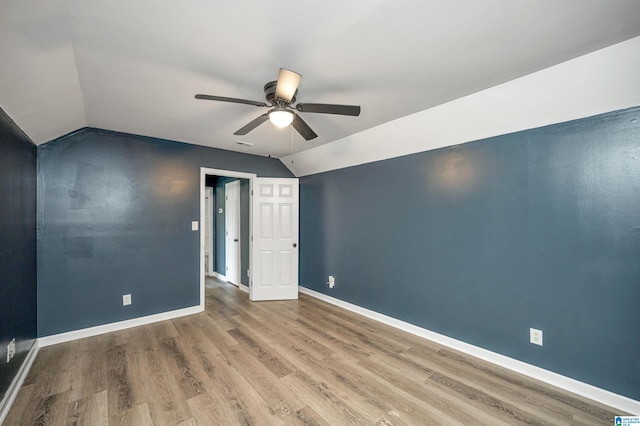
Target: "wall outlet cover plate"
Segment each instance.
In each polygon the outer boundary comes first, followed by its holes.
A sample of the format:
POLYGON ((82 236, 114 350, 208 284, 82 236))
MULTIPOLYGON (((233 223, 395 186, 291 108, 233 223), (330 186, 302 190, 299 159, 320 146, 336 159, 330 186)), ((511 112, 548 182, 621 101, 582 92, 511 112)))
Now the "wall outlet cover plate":
POLYGON ((543 346, 543 334, 542 330, 534 329, 535 328, 530 328, 530 343, 538 345, 543 346))
POLYGON ((7 363, 9 363, 14 356, 15 354, 15 338, 13 338, 9 344, 7 346, 7 363))

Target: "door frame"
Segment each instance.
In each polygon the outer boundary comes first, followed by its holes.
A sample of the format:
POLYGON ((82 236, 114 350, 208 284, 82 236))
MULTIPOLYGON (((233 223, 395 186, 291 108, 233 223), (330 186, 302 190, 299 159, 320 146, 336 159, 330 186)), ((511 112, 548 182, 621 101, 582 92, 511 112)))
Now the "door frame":
POLYGON ((240 189, 240 180, 237 180, 225 183, 225 268, 225 276, 229 282, 239 287, 242 285, 242 253, 241 249, 242 245, 241 240, 242 236, 241 231, 241 212, 240 189), (233 185, 234 189, 237 192, 236 207, 233 217, 230 214, 228 193, 233 185), (237 240, 237 244, 230 244, 230 236, 228 235, 229 225, 229 221, 235 221, 237 240), (235 250, 235 267, 233 272, 230 268, 229 257, 230 249, 235 250), (236 276, 236 282, 229 279, 230 272, 236 276))
MULTIPOLYGON (((250 179, 250 188, 253 188, 254 179, 258 174, 228 170, 200 167, 200 225, 205 221, 205 199, 206 175, 212 175, 226 177, 232 177, 246 179, 250 179)), ((205 306, 205 282, 204 247, 205 235, 204 226, 200 226, 200 286, 200 310, 204 312, 205 306)), ((252 235, 252 210, 251 203, 249 203, 249 227, 249 235, 252 235)), ((250 249, 249 256, 249 260, 250 270, 252 264, 251 253, 250 249)), ((246 291, 242 286, 238 287, 246 291)))

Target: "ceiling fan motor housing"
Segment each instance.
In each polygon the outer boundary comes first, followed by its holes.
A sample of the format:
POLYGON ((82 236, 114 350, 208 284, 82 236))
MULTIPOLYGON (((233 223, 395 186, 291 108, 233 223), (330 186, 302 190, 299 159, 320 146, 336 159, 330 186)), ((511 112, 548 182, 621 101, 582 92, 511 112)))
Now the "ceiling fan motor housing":
POLYGON ((265 98, 270 104, 274 106, 281 105, 286 106, 295 103, 298 91, 295 92, 290 102, 285 101, 287 100, 280 99, 275 96, 277 84, 277 81, 271 81, 266 83, 264 87, 265 98))

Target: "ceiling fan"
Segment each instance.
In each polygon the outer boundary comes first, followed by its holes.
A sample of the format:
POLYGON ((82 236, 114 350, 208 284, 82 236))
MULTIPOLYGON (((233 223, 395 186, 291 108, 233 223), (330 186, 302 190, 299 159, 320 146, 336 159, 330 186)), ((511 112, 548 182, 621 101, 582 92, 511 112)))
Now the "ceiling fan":
POLYGON ((361 110, 360 106, 310 103, 298 103, 294 107, 298 86, 303 76, 295 72, 281 68, 277 80, 269 82, 263 87, 267 103, 257 101, 202 94, 198 94, 194 97, 198 99, 238 103, 271 108, 269 111, 250 122, 235 132, 234 135, 245 135, 269 119, 276 127, 285 127, 290 124, 307 140, 315 139, 317 135, 297 113, 293 112, 294 108, 299 112, 320 113, 353 116, 358 116, 361 110))

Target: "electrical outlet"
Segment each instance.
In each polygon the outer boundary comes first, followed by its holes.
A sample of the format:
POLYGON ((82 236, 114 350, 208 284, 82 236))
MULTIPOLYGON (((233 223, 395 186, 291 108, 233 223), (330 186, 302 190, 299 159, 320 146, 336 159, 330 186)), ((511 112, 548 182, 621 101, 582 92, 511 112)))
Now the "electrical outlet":
POLYGON ((9 363, 14 356, 15 354, 15 338, 13 338, 9 344, 7 346, 7 361, 5 362, 9 363))
POLYGON ((329 280, 327 284, 328 284, 329 288, 334 288, 335 284, 335 277, 333 276, 329 276, 328 279, 329 280))
POLYGON ((123 306, 126 306, 131 305, 132 301, 131 298, 131 294, 127 294, 123 295, 123 306))
POLYGON ((542 330, 534 329, 535 328, 530 328, 530 343, 538 345, 543 346, 543 334, 542 330))

